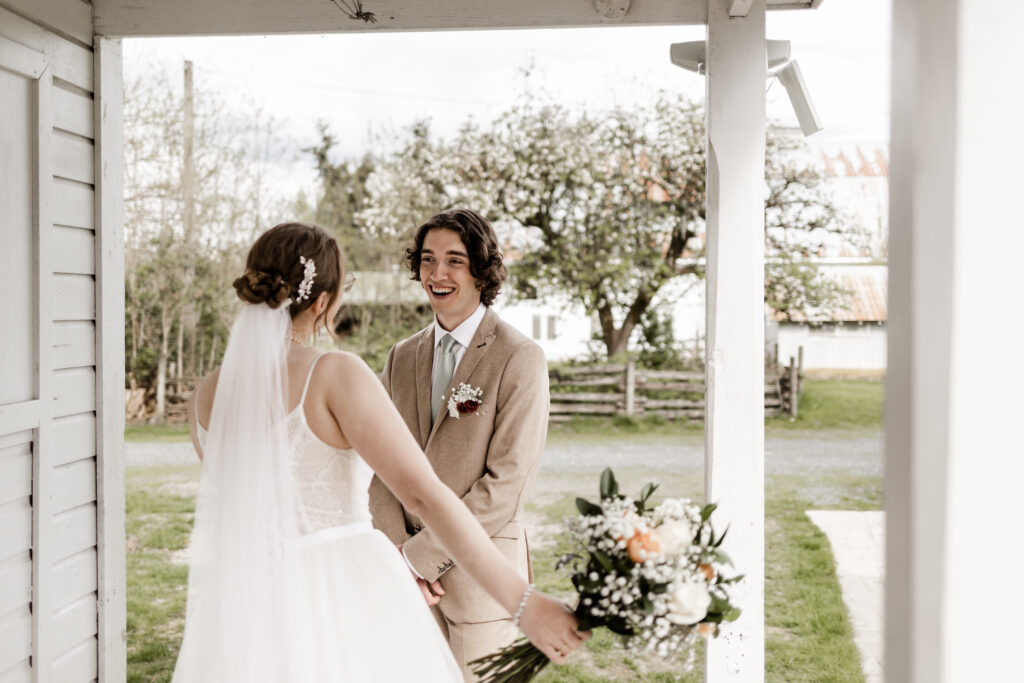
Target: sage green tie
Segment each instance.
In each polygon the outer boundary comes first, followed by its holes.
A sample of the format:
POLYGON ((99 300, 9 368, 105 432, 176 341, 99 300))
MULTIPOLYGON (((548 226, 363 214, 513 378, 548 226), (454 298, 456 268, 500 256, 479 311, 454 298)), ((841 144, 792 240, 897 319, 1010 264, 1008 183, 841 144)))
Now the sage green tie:
POLYGON ((455 360, 452 350, 456 340, 448 333, 440 340, 441 354, 436 367, 433 371, 431 401, 431 425, 435 422, 453 375, 455 360))

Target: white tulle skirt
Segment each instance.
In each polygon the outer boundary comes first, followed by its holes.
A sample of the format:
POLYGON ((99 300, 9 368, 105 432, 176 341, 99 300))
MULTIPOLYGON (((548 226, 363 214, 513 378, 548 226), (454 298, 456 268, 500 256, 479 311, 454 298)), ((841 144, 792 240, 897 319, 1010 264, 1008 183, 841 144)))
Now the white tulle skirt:
MULTIPOLYGON (((290 683, 367 682, 461 682, 463 678, 449 648, 399 552, 386 536, 366 522, 325 529, 291 542, 290 561, 288 632, 280 634, 280 646, 287 649, 287 678, 290 683)), ((207 681, 211 672, 220 670, 231 678, 231 664, 225 667, 186 656, 184 648, 175 673, 175 682, 207 681)), ((280 663, 280 651, 268 656, 268 662, 280 663)), ((263 654, 257 651, 250 653, 257 663, 263 654)))
POLYGON ((301 565, 306 568, 306 604, 301 605, 308 627, 298 646, 305 655, 298 658, 301 671, 296 674, 306 681, 462 681, 462 676, 449 648, 400 554, 386 536, 379 531, 359 529, 358 524, 324 530, 300 539, 301 565))

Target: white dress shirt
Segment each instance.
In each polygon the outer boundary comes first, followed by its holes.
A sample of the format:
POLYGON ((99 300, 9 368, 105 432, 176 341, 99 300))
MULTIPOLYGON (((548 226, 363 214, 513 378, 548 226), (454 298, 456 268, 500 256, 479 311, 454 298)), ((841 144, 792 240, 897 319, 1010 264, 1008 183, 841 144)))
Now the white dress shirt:
MULTIPOLYGON (((486 306, 481 302, 471 315, 452 331, 445 330, 440 324, 435 315, 434 328, 434 351, 431 380, 438 365, 441 351, 440 341, 448 333, 454 338, 455 342, 452 346, 451 352, 454 357, 453 376, 479 327, 486 312, 486 306)), ((424 577, 416 570, 406 556, 403 548, 402 553, 409 568, 419 579, 424 577)))

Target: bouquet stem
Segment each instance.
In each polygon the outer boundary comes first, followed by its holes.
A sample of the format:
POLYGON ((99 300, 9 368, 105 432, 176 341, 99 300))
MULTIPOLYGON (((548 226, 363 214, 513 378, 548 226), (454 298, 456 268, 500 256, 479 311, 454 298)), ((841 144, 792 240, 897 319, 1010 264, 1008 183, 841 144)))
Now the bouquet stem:
POLYGON ((512 644, 494 653, 470 662, 471 667, 482 683, 526 683, 539 674, 550 662, 550 659, 525 638, 520 638, 512 644))

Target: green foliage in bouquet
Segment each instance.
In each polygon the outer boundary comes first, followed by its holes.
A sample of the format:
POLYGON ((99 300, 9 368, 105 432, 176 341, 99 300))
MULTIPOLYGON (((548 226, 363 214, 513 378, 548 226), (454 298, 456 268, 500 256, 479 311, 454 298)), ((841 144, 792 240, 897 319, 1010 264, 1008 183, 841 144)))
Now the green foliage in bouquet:
MULTIPOLYGON (((741 610, 730 601, 729 586, 742 579, 742 575, 726 577, 721 570, 732 561, 721 547, 728 530, 717 536, 709 519, 717 507, 714 503, 699 508, 686 499, 668 499, 655 506, 649 502, 659 485, 647 483, 636 500, 621 494, 612 469, 604 469, 600 479, 600 504, 578 497, 575 503, 580 515, 568 520, 568 532, 577 550, 560 558, 557 568, 569 570, 578 598, 575 610, 581 632, 603 627, 621 636, 626 647, 637 652, 651 652, 663 657, 683 651, 691 656, 699 635, 717 635, 718 624, 738 619, 741 610)), ((539 673, 550 661, 524 638, 503 650, 473 662, 475 673, 488 683, 529 681, 539 673)))

